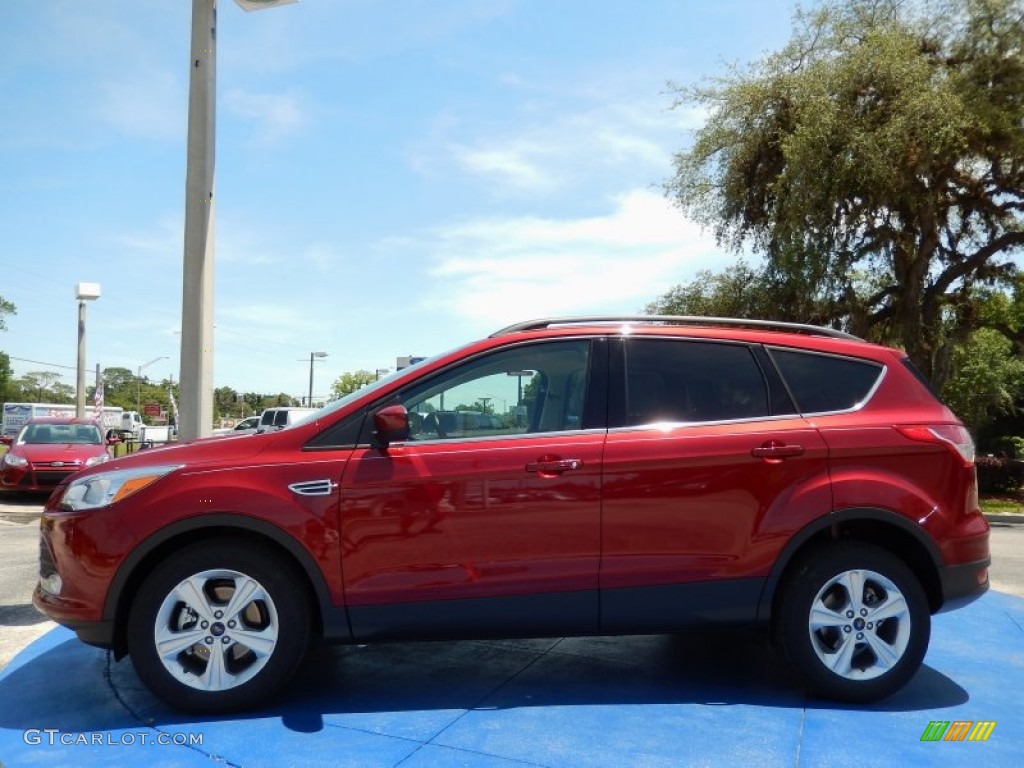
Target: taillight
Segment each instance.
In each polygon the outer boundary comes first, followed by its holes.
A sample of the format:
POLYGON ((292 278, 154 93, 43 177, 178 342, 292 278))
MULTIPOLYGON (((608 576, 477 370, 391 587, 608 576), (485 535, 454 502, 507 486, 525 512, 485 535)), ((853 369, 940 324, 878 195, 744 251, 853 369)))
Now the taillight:
POLYGON ((975 458, 975 446, 968 430, 960 425, 893 425, 896 430, 906 437, 914 441, 945 445, 951 450, 968 466, 973 465, 975 458))

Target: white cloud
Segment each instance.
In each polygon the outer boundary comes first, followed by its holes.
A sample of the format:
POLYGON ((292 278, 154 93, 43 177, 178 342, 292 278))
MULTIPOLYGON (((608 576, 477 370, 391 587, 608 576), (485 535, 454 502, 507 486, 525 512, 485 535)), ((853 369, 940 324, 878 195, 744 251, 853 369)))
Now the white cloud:
POLYGON ((183 83, 170 73, 151 71, 147 73, 137 72, 130 78, 109 81, 100 84, 97 99, 96 113, 99 119, 126 135, 138 138, 173 140, 180 140, 186 135, 187 121, 187 94, 183 83))
POLYGON ((536 146, 522 143, 514 143, 500 147, 483 147, 479 148, 453 147, 452 151, 457 163, 466 170, 476 175, 487 176, 492 175, 497 177, 498 183, 528 191, 554 187, 557 182, 555 176, 546 170, 538 160, 546 151, 536 146))
POLYGON ((301 252, 301 258, 311 264, 320 275, 330 275, 332 268, 337 267, 343 257, 332 245, 322 242, 314 242, 304 248, 301 252))
POLYGON ((302 305, 289 305, 282 302, 266 303, 247 303, 227 304, 217 308, 217 328, 218 340, 223 333, 226 340, 248 340, 259 339, 261 343, 267 342, 292 346, 297 338, 302 338, 317 328, 316 322, 302 305))
POLYGON ((113 239, 123 253, 134 260, 147 257, 154 257, 164 261, 181 260, 183 247, 183 217, 179 214, 163 214, 149 229, 133 229, 114 234, 113 239))
POLYGON ((620 188, 624 179, 661 179, 669 170, 672 156, 681 143, 680 135, 697 117, 687 110, 683 115, 666 109, 660 99, 617 99, 614 94, 581 94, 567 95, 561 100, 548 94, 537 103, 531 102, 525 114, 513 119, 516 127, 485 131, 464 120, 445 119, 432 125, 433 135, 417 148, 410 162, 420 173, 441 172, 446 159, 461 171, 479 179, 500 194, 554 195, 576 188, 593 188, 593 184, 608 180, 620 188), (473 129, 479 134, 473 138, 459 137, 473 129), (577 102, 577 109, 561 105, 561 101, 577 102))
POLYGON ((602 216, 566 220, 532 217, 480 219, 441 230, 434 248, 438 260, 431 271, 432 289, 426 306, 433 311, 446 311, 487 327, 535 316, 635 312, 673 285, 694 275, 698 270, 726 264, 729 259, 717 246, 712 235, 684 217, 661 195, 641 188, 615 198, 613 210, 602 216))
POLYGON ((231 89, 226 95, 227 108, 237 115, 254 123, 253 144, 261 146, 272 144, 298 131, 306 122, 307 116, 301 105, 298 97, 292 93, 273 94, 267 93, 254 93, 238 89, 231 89))

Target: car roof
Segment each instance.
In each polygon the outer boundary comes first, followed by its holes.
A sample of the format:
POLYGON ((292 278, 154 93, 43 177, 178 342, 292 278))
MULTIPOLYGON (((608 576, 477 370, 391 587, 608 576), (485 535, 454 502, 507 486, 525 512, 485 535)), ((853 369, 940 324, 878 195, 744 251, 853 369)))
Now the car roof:
POLYGON ((545 318, 514 324, 492 334, 487 338, 494 340, 516 337, 530 339, 585 335, 646 336, 668 336, 710 340, 723 340, 777 346, 786 346, 815 351, 871 358, 884 357, 890 359, 893 354, 903 355, 897 350, 868 342, 853 335, 836 329, 804 324, 740 318, 703 317, 699 316, 626 315, 622 316, 590 316, 545 318))
POLYGON ((512 332, 571 325, 603 325, 636 324, 653 325, 749 328, 786 331, 861 341, 859 337, 834 328, 792 322, 742 318, 703 316, 666 315, 599 315, 593 316, 556 317, 538 319, 517 323, 500 330, 491 336, 497 336, 512 332))

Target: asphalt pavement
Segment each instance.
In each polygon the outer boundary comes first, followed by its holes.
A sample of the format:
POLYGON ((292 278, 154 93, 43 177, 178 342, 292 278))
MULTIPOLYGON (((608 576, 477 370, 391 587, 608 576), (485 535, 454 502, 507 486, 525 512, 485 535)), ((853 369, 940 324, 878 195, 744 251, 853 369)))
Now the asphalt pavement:
POLYGON ((37 612, 31 602, 31 595, 37 580, 38 568, 38 521, 42 508, 42 501, 36 498, 0 498, 0 669, 4 668, 18 651, 56 625, 37 612))
POLYGON ((486 768, 525 766, 679 766, 683 765, 816 766, 1018 765, 1024 726, 1019 700, 1024 684, 1024 600, 1002 590, 1024 595, 1024 525, 996 520, 993 526, 993 590, 967 608, 934 617, 931 645, 923 667, 907 687, 886 701, 869 706, 846 706, 811 698, 787 679, 761 635, 755 633, 699 632, 671 636, 549 639, 505 642, 409 643, 314 648, 296 680, 274 706, 248 715, 219 718, 185 716, 156 701, 137 679, 129 661, 115 662, 106 652, 82 644, 68 631, 29 616, 28 596, 35 578, 35 513, 23 504, 0 507, 0 639, 24 630, 36 638, 0 674, 0 766, 45 765, 107 766, 112 762, 167 766, 468 766, 486 768), (941 734, 981 733, 986 740, 928 739, 941 734))

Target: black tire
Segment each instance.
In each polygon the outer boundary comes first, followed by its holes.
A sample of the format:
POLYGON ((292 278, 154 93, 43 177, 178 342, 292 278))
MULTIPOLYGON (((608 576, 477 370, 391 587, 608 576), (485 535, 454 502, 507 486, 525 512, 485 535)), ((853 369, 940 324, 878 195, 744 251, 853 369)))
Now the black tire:
POLYGON ((860 542, 849 541, 818 547, 800 560, 780 587, 782 591, 773 625, 776 645, 803 681, 815 692, 832 699, 862 703, 882 699, 901 689, 920 668, 930 640, 930 611, 924 590, 916 576, 902 561, 886 550, 860 542))
POLYGON ((137 674, 155 695, 177 709, 202 713, 239 711, 260 705, 287 684, 303 659, 310 637, 310 612, 308 595, 290 566, 268 546, 219 538, 187 546, 157 565, 143 582, 130 607, 127 626, 127 645, 137 674), (158 651, 158 631, 166 645, 158 651), (238 604, 231 603, 239 590, 238 604))

